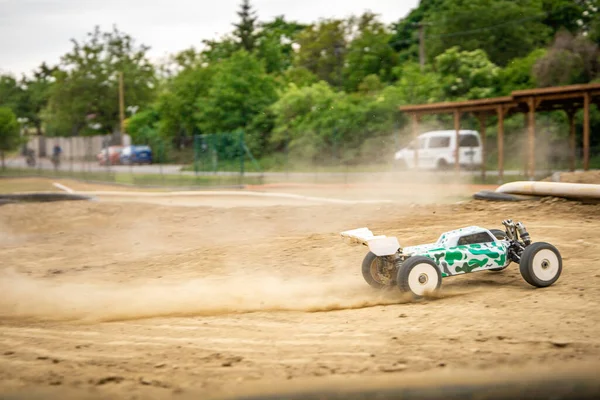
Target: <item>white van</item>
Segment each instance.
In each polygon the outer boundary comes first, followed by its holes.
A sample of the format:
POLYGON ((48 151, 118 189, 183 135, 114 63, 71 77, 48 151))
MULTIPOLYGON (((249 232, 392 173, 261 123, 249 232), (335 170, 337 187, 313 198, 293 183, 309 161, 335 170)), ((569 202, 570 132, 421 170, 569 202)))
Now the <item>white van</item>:
MULTIPOLYGON (((421 169, 444 169, 451 168, 455 162, 456 136, 456 131, 452 130, 447 130, 443 131, 432 131, 420 135, 406 147, 395 153, 395 159, 396 163, 410 169, 417 167, 421 169), (418 166, 415 165, 415 146, 418 142, 418 166)), ((477 131, 469 130, 459 130, 459 163, 461 167, 474 168, 480 167, 482 163, 482 146, 480 136, 477 131)))

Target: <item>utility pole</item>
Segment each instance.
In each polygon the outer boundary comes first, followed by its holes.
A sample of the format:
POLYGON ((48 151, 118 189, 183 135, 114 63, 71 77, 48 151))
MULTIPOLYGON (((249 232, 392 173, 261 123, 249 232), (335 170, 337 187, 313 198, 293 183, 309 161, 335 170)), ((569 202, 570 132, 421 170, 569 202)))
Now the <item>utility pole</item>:
POLYGON ((121 70, 119 73, 119 99, 120 121, 120 144, 123 144, 123 136, 125 133, 125 126, 124 121, 125 117, 124 104, 124 90, 123 77, 123 73, 121 70))
POLYGON ((424 31, 425 25, 422 21, 418 24, 419 32, 419 59, 421 72, 423 72, 425 64, 425 42, 424 31))

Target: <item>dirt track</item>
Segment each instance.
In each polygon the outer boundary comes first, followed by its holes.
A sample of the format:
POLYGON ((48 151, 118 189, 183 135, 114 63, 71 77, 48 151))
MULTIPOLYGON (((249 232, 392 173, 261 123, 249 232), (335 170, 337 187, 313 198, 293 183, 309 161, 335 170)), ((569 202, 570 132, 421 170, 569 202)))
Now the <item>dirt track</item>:
POLYGON ((236 393, 248 385, 287 382, 319 377, 343 376, 400 378, 410 373, 511 368, 563 365, 567 361, 590 362, 600 360, 600 274, 598 268, 600 241, 600 206, 545 201, 510 204, 477 202, 441 205, 333 205, 216 208, 167 207, 163 205, 77 202, 46 204, 12 204, 0 206, 0 366, 0 391, 54 387, 80 389, 109 396, 147 398, 196 391, 209 396, 236 393), (368 225, 375 233, 396 234, 405 245, 434 241, 443 230, 474 224, 497 228, 505 217, 523 221, 534 239, 555 243, 564 256, 564 273, 555 286, 537 291, 525 283, 514 265, 502 273, 483 273, 445 279, 441 298, 411 303, 394 293, 376 293, 363 282, 359 268, 365 249, 349 247, 340 241, 339 231, 368 225))

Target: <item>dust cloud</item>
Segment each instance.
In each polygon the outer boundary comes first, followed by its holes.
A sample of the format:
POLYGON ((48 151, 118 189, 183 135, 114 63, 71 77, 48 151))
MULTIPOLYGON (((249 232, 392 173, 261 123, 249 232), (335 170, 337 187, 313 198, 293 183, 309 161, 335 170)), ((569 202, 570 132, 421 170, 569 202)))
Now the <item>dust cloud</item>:
POLYGON ((240 276, 221 279, 196 279, 184 282, 166 283, 148 283, 100 284, 69 282, 51 282, 26 276, 12 271, 4 271, 0 277, 0 289, 3 295, 0 299, 0 318, 31 318, 45 320, 70 320, 86 322, 118 321, 160 317, 209 316, 252 312, 287 311, 320 312, 396 304, 409 302, 410 298, 393 290, 377 292, 354 279, 340 279, 332 276, 320 278, 314 277, 288 280, 275 276, 240 276))

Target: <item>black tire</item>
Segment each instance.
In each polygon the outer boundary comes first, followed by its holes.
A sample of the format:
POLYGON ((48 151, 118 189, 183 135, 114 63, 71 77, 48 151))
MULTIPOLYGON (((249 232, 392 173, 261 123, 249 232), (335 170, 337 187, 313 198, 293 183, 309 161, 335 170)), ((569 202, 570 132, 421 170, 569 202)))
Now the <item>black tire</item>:
POLYGON ((506 232, 502 230, 498 229, 489 229, 490 233, 492 233, 496 239, 501 240, 503 240, 507 238, 506 232))
MULTIPOLYGON (((496 239, 501 240, 503 240, 507 238, 506 232, 502 230, 498 229, 489 229, 490 233, 492 233, 496 239)), ((490 269, 489 271, 496 272, 502 271, 503 270, 507 268, 510 263, 503 267, 490 269)))
POLYGON ((531 285, 537 287, 548 287, 557 281, 562 272, 562 258, 559 251, 551 244, 544 242, 536 242, 526 247, 521 256, 520 265, 520 272, 524 280, 531 285))
POLYGON ((538 197, 521 195, 516 195, 486 190, 482 190, 474 194, 473 198, 477 200, 500 201, 510 201, 514 202, 519 201, 534 200, 538 200, 538 197))
POLYGON ((425 295, 427 291, 434 292, 438 290, 441 285, 442 277, 440 270, 434 261, 428 257, 420 256, 414 256, 409 258, 402 264, 398 270, 396 281, 399 289, 404 293, 410 293, 415 298, 421 298, 425 295), (415 267, 421 269, 421 272, 415 271, 415 267), (417 272, 417 276, 413 275, 417 272))
POLYGON ((382 278, 372 275, 377 272, 373 269, 377 268, 378 256, 371 252, 368 252, 364 258, 362 264, 362 273, 363 277, 368 284, 372 287, 378 289, 380 289, 394 285, 393 276, 390 277, 390 282, 387 284, 380 279, 382 278))
POLYGON ((437 169, 441 171, 445 171, 449 169, 449 164, 443 159, 439 159, 437 163, 437 169))

